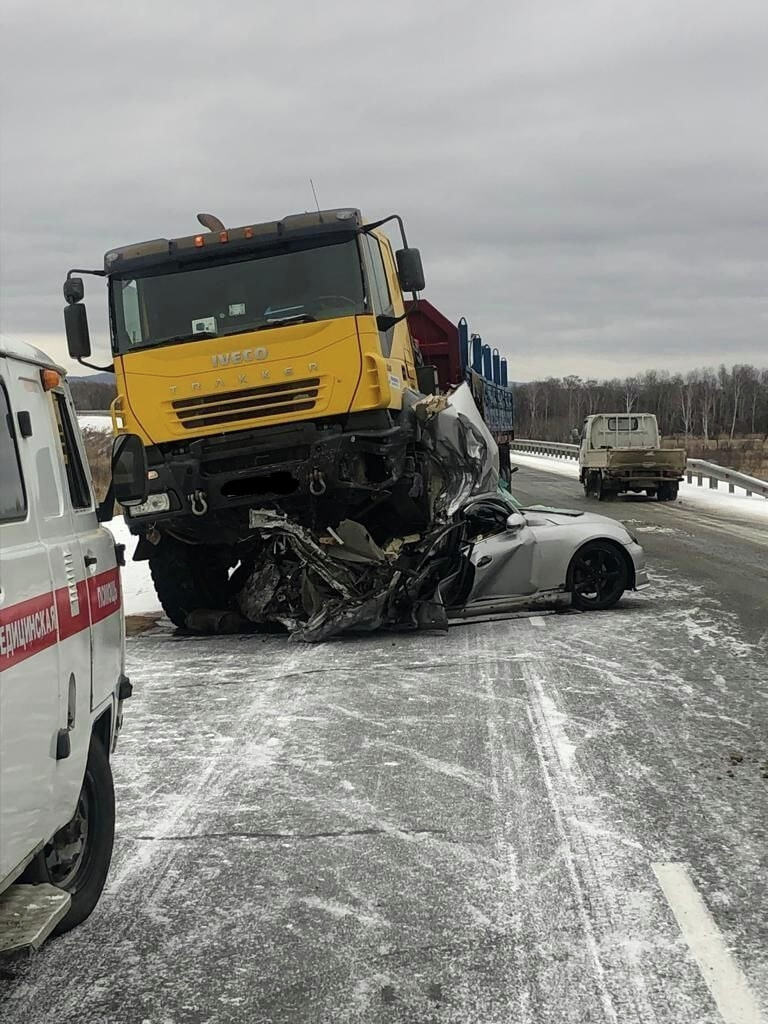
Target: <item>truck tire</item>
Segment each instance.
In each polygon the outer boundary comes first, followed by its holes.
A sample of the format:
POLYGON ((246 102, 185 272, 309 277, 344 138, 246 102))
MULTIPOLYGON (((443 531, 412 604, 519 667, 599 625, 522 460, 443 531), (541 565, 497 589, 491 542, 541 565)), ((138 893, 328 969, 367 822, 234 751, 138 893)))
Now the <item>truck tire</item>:
POLYGON ((600 500, 602 485, 602 477, 599 471, 590 470, 585 473, 583 485, 586 497, 594 498, 600 500))
POLYGON ((63 934, 84 921, 95 908, 104 887, 110 865, 114 838, 115 806, 113 782, 109 759, 100 739, 92 734, 83 783, 76 811, 72 820, 57 833, 26 869, 23 881, 33 883, 49 883, 69 892, 72 896, 70 909, 54 930, 54 934, 63 934))
POLYGON ((572 606, 581 610, 604 610, 614 606, 629 586, 631 577, 626 555, 615 545, 609 541, 596 540, 585 543, 572 557, 566 577, 566 588, 571 594, 572 606))
POLYGON ((149 556, 150 571, 158 598, 168 618, 179 628, 185 629, 188 615, 195 610, 227 610, 231 603, 229 580, 229 558, 221 549, 184 544, 172 537, 165 536, 149 556))
POLYGON ((657 493, 657 500, 666 502, 669 501, 673 501, 677 499, 679 486, 677 482, 667 482, 660 484, 657 493))

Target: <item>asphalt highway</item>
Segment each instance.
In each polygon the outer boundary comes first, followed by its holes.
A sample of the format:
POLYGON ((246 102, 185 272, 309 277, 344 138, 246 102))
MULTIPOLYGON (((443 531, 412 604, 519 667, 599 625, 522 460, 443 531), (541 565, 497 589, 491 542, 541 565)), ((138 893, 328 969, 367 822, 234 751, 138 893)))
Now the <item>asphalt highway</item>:
POLYGON ((768 1009, 768 541, 758 526, 646 500, 587 503, 576 481, 523 467, 514 480, 522 500, 598 511, 630 522, 648 553, 654 586, 609 612, 546 614, 454 628, 447 634, 378 635, 308 647, 277 637, 181 637, 161 628, 129 639, 129 666, 135 689, 114 763, 119 813, 113 869, 103 899, 91 919, 70 935, 50 941, 34 959, 0 969, 0 1020, 5 1024, 173 1024, 355 1022, 418 1024, 538 1024, 544 1022, 647 1024, 755 1024, 768 1009))

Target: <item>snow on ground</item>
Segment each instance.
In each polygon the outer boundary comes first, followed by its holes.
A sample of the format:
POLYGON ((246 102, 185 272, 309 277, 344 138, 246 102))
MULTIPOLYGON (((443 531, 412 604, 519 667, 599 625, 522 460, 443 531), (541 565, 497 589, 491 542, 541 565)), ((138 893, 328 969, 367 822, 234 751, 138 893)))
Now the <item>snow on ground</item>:
POLYGON ((81 430, 90 429, 108 432, 112 432, 112 426, 111 419, 108 413, 103 414, 87 415, 78 415, 78 420, 81 430))
MULTIPOLYGON (((694 479, 694 483, 688 484, 685 480, 680 484, 678 504, 691 510, 698 508, 710 514, 735 515, 763 522, 768 522, 768 499, 756 495, 748 496, 742 491, 737 490, 734 494, 727 493, 727 484, 721 483, 718 490, 711 490, 705 477, 703 487, 698 486, 694 479)), ((526 466, 543 471, 568 477, 577 481, 579 476, 578 463, 574 460, 550 456, 534 456, 514 450, 511 460, 522 468, 526 466)))
POLYGON ((160 604, 155 592, 147 561, 135 562, 131 560, 137 539, 131 535, 123 517, 118 515, 107 525, 116 542, 126 545, 125 557, 127 563, 121 571, 125 615, 147 614, 161 611, 160 604))

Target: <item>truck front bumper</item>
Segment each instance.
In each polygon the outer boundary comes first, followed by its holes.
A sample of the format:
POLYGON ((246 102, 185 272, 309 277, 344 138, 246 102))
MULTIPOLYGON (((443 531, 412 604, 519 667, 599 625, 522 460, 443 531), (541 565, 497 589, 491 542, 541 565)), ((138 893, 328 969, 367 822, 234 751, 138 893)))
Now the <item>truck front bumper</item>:
POLYGON ((197 440, 183 447, 159 446, 149 450, 150 502, 154 495, 168 495, 167 509, 143 506, 138 510, 126 509, 133 532, 143 532, 149 524, 181 523, 199 533, 204 519, 213 513, 220 513, 241 529, 247 526, 249 508, 262 503, 275 505, 299 515, 320 502, 336 501, 353 508, 370 502, 415 470, 408 462, 408 448, 413 430, 386 417, 379 417, 380 426, 371 429, 370 421, 358 420, 359 430, 351 416, 347 425, 307 423, 278 428, 229 434, 197 440))

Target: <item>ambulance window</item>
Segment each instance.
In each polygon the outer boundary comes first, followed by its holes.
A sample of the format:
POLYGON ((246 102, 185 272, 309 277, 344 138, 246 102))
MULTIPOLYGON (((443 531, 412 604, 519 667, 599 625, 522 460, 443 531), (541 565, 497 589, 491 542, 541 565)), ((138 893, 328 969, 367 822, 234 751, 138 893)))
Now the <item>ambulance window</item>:
POLYGON ((61 445, 62 454, 72 505, 77 510, 91 508, 92 504, 90 489, 85 471, 77 444, 74 429, 64 395, 55 391, 52 396, 61 445))
POLYGON ((0 480, 3 484, 0 488, 0 522, 16 520, 25 518, 27 506, 24 486, 14 428, 13 419, 5 386, 0 381, 0 480))

